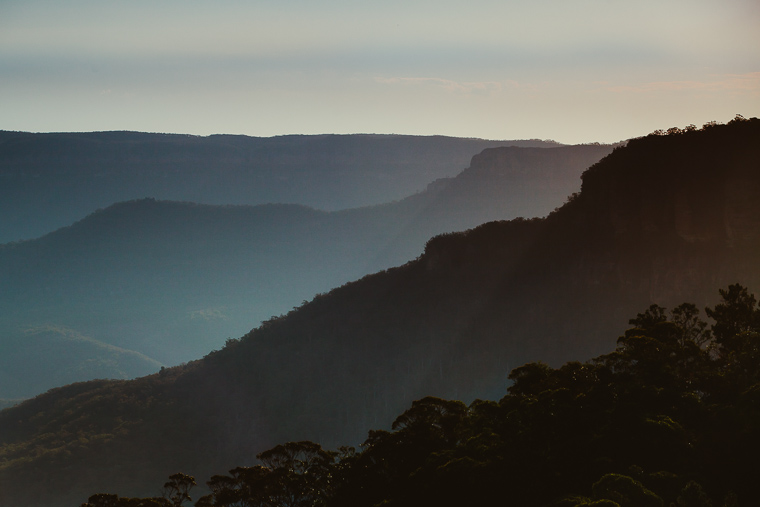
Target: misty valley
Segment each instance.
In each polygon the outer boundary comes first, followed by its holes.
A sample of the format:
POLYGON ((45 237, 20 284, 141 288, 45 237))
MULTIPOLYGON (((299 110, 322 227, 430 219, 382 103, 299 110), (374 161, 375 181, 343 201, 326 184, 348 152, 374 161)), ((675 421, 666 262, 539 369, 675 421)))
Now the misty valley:
POLYGON ((117 132, 70 134, 0 133, 0 408, 0 506, 58 507, 407 506, 427 505, 606 506, 748 506, 757 501, 755 461, 760 449, 760 119, 737 116, 734 120, 655 132, 615 144, 562 145, 551 141, 504 141, 418 136, 190 136, 117 132))
POLYGON ((4 222, 9 215, 32 229, 59 217, 59 207, 72 201, 97 209, 108 192, 123 192, 124 198, 153 191, 158 198, 131 199, 110 205, 39 238, 0 245, 0 300, 6 309, 0 317, 5 349, 0 368, 0 400, 30 397, 57 386, 95 378, 133 378, 201 357, 273 316, 283 314, 320 293, 365 276, 415 259, 423 250, 427 240, 438 234, 464 230, 492 220, 545 215, 580 187, 580 173, 613 149, 606 145, 560 147, 535 141, 505 141, 507 146, 476 152, 494 142, 390 136, 331 136, 236 140, 252 153, 207 148, 218 139, 112 133, 74 135, 63 145, 58 135, 10 135, 0 151, 8 161, 6 194, 32 193, 25 210, 13 208, 0 216, 4 222), (215 177, 233 200, 246 184, 240 173, 251 179, 249 200, 267 191, 266 199, 284 198, 279 187, 295 192, 287 197, 309 201, 326 198, 340 183, 350 198, 367 202, 365 206, 330 212, 292 203, 226 204, 210 205, 164 199, 186 188, 183 198, 216 199, 214 187, 200 197, 215 177), (364 182, 370 177, 390 181, 412 194, 403 199, 370 206, 380 185, 364 182), (438 148, 453 159, 468 146, 471 151, 471 166, 450 177, 451 168, 439 163, 438 148), (68 196, 56 197, 67 178, 81 181, 68 196), (292 190, 299 178, 309 180, 309 197, 292 190), (429 173, 436 179, 416 193, 421 172, 429 173), (53 176, 36 175, 46 164, 54 165, 53 176), (133 165, 151 177, 139 173, 125 186, 133 165), (332 156, 336 160, 334 168, 323 167, 332 156), (41 219, 28 208, 46 211, 41 219))

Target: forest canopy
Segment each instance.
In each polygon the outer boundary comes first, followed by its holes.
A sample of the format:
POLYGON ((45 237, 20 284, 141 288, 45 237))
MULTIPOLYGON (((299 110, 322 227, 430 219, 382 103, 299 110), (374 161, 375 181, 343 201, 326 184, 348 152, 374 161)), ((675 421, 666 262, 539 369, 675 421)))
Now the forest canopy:
MULTIPOLYGON (((614 351, 585 362, 569 362, 556 369, 537 361, 512 370, 509 391, 500 401, 476 400, 470 404, 433 397, 420 398, 395 420, 391 431, 371 430, 361 448, 343 447, 331 452, 310 441, 287 442, 257 455, 260 465, 236 468, 207 480, 208 493, 197 498, 197 507, 268 506, 345 506, 486 505, 499 498, 504 505, 577 507, 582 506, 747 506, 756 497, 754 461, 760 452, 760 305, 746 287, 736 284, 720 290, 721 302, 705 310, 713 324, 707 325, 696 306, 687 302, 670 310, 654 304, 630 320, 614 351)), ((108 494, 93 495, 82 507, 180 506, 191 501, 190 490, 196 484, 193 477, 175 473, 165 485, 164 497, 137 499, 108 494)))

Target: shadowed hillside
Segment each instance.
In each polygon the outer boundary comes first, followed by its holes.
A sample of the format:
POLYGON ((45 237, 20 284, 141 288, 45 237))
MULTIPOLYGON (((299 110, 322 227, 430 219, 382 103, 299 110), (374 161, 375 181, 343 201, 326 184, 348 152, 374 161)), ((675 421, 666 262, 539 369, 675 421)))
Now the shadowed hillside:
POLYGON ((230 135, 198 136, 127 132, 53 133, 39 134, 0 131, 0 243, 37 237, 73 222, 97 209, 122 201, 147 197, 212 204, 239 204, 294 203, 329 211, 378 204, 405 197, 419 191, 436 178, 455 176, 466 165, 472 156, 486 148, 500 146, 557 146, 557 143, 538 141, 491 141, 476 139, 389 135, 298 135, 263 138, 230 135))
MULTIPOLYGON (((580 186, 580 173, 613 149, 609 146, 592 145, 551 148, 495 148, 475 157, 470 167, 456 177, 436 182, 425 191, 395 203, 330 213, 295 205, 215 206, 141 199, 117 204, 37 240, 0 245, 0 302, 6 310, 0 317, 0 339, 5 341, 31 327, 62 326, 106 343, 140 352, 168 366, 195 359, 223 345, 227 338, 240 336, 263 320, 286 312, 314 295, 373 272, 409 261, 422 253, 426 241, 434 235, 468 228, 496 218, 544 215, 580 186)), ((0 381, 0 397, 29 397, 61 384, 56 377, 29 373, 10 383, 0 381)), ((80 377, 67 377, 70 381, 104 377, 124 378, 124 370, 78 369, 80 377)), ((35 352, 30 341, 10 349, 5 360, 15 363, 35 352)), ((66 356, 49 359, 74 362, 59 367, 71 371, 87 357, 66 356)), ((126 376, 131 378, 148 372, 135 364, 126 376)))
POLYGON ((94 491, 128 491, 134 495, 151 495, 147 483, 180 470, 201 477, 253 462, 254 454, 283 441, 309 439, 331 446, 362 441, 366 429, 386 426, 413 400, 429 395, 468 400, 478 397, 501 397, 508 386, 508 370, 529 361, 542 360, 554 365, 614 350, 614 338, 630 316, 654 302, 670 308, 687 300, 701 306, 716 303, 715 289, 739 281, 755 293, 760 285, 760 142, 760 120, 755 119, 667 135, 653 135, 630 141, 584 173, 582 192, 547 218, 489 223, 464 233, 443 235, 429 241, 422 257, 401 267, 368 276, 317 297, 282 318, 272 320, 199 361, 134 381, 94 382, 71 385, 0 412, 2 499, 6 504, 47 505, 82 502, 94 491))
MULTIPOLYGON (((542 362, 531 362, 510 371, 508 393, 498 401, 476 399, 469 404, 428 396, 415 401, 395 419, 390 429, 371 430, 360 448, 340 446, 335 452, 309 441, 289 441, 257 454, 258 464, 236 468, 206 480, 207 491, 192 491, 195 507, 259 507, 301 505, 327 507, 434 506, 469 507, 498 503, 528 507, 623 507, 735 507, 755 504, 755 469, 748 465, 760 451, 758 396, 760 388, 760 305, 744 286, 735 284, 720 290, 721 302, 704 310, 713 323, 702 321, 700 309, 688 302, 669 310, 655 304, 628 321, 633 326, 619 337, 614 351, 583 362, 573 360, 555 369, 542 362)), ((199 482, 184 473, 172 474, 162 498, 127 498, 112 493, 92 495, 82 507, 137 507, 178 505, 199 482)))

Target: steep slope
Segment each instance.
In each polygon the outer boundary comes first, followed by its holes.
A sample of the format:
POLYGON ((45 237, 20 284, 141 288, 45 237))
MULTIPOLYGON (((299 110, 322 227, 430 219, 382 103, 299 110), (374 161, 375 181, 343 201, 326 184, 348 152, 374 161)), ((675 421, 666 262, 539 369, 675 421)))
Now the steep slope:
POLYGON ((394 223, 393 239, 379 257, 387 259, 382 267, 399 265, 421 252, 423 244, 420 239, 448 232, 462 231, 496 219, 543 217, 562 204, 570 196, 580 190, 580 173, 611 152, 614 146, 594 144, 553 148, 517 148, 509 147, 488 149, 473 157, 469 167, 454 178, 437 180, 423 193, 399 203, 403 213, 394 223))
MULTIPOLYGON (((612 147, 595 145, 537 149, 504 147, 476 157, 470 167, 457 177, 436 183, 424 192, 395 203, 330 213, 295 205, 216 206, 145 199, 119 203, 39 239, 0 246, 0 303, 6 310, 0 317, 0 332, 13 333, 19 328, 45 325, 64 326, 112 345, 141 352, 169 366, 194 359, 222 346, 227 338, 239 336, 261 321, 286 312, 317 293, 417 257, 430 237, 497 219, 545 214, 578 188, 582 171, 611 151, 612 147)), ((43 390, 61 385, 37 376, 25 382, 28 387, 45 385, 43 390)), ((72 380, 90 380, 92 370, 80 370, 83 376, 72 380)), ((11 396, 0 381, 0 397, 11 396)), ((147 373, 140 367, 128 377, 147 373)))
POLYGON ((760 285, 760 120, 752 119, 704 129, 638 139, 615 151, 584 174, 582 192, 548 218, 489 223, 465 233, 440 236, 431 240, 420 258, 401 267, 371 275, 320 296, 283 317, 275 319, 199 361, 134 381, 92 382, 65 387, 0 412, 0 501, 8 505, 61 505, 82 502, 90 492, 110 491, 149 496, 151 479, 181 470, 200 477, 252 462, 254 453, 286 440, 311 439, 329 446, 360 441, 366 429, 385 426, 414 399, 429 395, 469 400, 475 397, 501 396, 506 388, 509 369, 535 359, 557 364, 568 359, 582 359, 612 350, 615 333, 653 301, 669 307, 687 300, 700 306, 717 301, 717 289, 739 280, 755 293, 760 285))
POLYGON ((409 196, 437 178, 455 176, 473 155, 488 147, 505 146, 557 146, 557 143, 538 141, 493 141, 436 136, 354 135, 281 136, 269 138, 223 135, 205 137, 129 132, 63 133, 39 134, 0 131, 0 243, 36 237, 67 225, 93 211, 116 202, 147 197, 214 204, 237 204, 294 203, 327 210, 334 210, 378 204, 409 196))

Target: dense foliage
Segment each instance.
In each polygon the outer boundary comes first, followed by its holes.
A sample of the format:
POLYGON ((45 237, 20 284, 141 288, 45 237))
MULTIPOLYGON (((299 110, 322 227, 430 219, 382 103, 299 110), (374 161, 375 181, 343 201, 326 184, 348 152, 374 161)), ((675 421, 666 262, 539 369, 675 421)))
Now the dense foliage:
MULTIPOLYGON (((615 351, 585 363, 569 362, 556 369, 542 363, 530 363, 511 371, 509 393, 498 401, 477 400, 470 404, 430 397, 418 400, 394 421, 392 431, 372 430, 360 451, 346 447, 332 453, 311 442, 288 442, 258 455, 261 465, 235 468, 226 475, 214 475, 207 483, 212 493, 197 500, 197 507, 331 506, 336 507, 444 505, 471 506, 488 505, 498 498, 504 505, 577 507, 586 505, 630 507, 750 505, 756 499, 754 458, 760 453, 760 308, 754 296, 739 284, 720 291, 722 301, 706 312, 715 321, 709 330, 696 305, 685 303, 669 311, 655 304, 629 321, 633 326, 620 337, 615 351)), ((85 507, 148 505, 135 503, 102 503, 102 495, 94 495, 85 507)), ((182 505, 174 494, 165 505, 182 505)))

